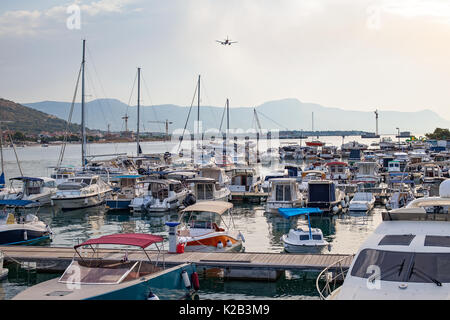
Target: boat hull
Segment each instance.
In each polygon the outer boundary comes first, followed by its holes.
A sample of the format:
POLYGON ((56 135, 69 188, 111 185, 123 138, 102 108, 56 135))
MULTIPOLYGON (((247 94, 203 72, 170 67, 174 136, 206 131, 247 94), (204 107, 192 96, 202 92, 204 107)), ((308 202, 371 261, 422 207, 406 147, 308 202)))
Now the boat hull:
POLYGON ((28 227, 25 225, 8 225, 8 228, 0 228, 0 245, 26 245, 33 244, 50 239, 50 232, 46 229, 28 227))
POLYGON ((53 205, 63 210, 72 210, 92 207, 104 204, 111 193, 112 192, 105 192, 105 193, 83 197, 78 197, 70 198, 72 197, 60 198, 52 198, 53 205))

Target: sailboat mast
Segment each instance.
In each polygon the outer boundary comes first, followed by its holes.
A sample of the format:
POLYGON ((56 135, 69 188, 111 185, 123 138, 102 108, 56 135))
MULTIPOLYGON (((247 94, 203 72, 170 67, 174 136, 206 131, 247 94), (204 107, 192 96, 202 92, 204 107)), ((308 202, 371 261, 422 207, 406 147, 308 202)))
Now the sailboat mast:
POLYGON ((1 120, 0 123, 0 153, 1 169, 0 176, 3 172, 4 174, 4 167, 3 150, 3 131, 1 125, 1 120))
POLYGON ((230 128, 229 125, 229 101, 228 97, 226 102, 227 110, 227 135, 228 133, 230 128))
POLYGON ((137 134, 136 138, 137 146, 137 154, 139 157, 140 151, 139 141, 140 131, 140 69, 142 68, 138 68, 138 79, 137 98, 137 134))
MULTIPOLYGON (((199 74, 198 79, 198 89, 197 96, 198 100, 197 111, 197 130, 198 134, 202 134, 200 132, 200 80, 201 78, 199 74)), ((201 150, 201 151, 202 163, 203 161, 203 150, 201 150)), ((203 135, 201 135, 202 143, 203 141, 203 135)), ((200 145, 203 147, 202 145, 203 143, 200 145)))
POLYGON ((82 150, 82 167, 84 168, 86 164, 86 139, 85 118, 85 41, 87 40, 83 40, 82 61, 82 74, 81 107, 81 128, 82 150))

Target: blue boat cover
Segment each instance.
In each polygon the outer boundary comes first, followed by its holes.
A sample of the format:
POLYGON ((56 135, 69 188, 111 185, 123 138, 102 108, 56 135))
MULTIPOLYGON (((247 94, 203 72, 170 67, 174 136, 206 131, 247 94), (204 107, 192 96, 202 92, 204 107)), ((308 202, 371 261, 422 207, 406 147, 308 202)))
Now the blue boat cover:
POLYGON ((115 176, 115 178, 127 178, 134 179, 144 177, 141 175, 121 175, 119 176, 115 176))
POLYGON ((308 215, 312 213, 322 213, 322 210, 319 208, 278 208, 278 212, 286 218, 294 217, 295 216, 300 215, 304 215, 302 214, 308 215))
POLYGON ((401 176, 405 175, 403 176, 409 175, 409 173, 403 172, 390 172, 389 175, 392 176, 401 176))
POLYGON ((28 200, 18 200, 9 199, 5 200, 0 200, 0 205, 17 206, 25 206, 29 204, 34 203, 34 201, 28 200))
POLYGON ((0 176, 0 188, 3 188, 5 185, 5 177, 3 171, 0 176))

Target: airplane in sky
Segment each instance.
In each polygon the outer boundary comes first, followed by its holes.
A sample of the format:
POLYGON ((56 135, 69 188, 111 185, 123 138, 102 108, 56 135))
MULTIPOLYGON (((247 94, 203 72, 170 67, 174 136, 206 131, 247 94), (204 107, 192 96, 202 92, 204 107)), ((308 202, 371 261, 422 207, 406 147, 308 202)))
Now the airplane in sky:
POLYGON ((215 41, 223 45, 231 45, 233 43, 237 43, 237 41, 231 41, 231 39, 228 39, 228 35, 226 39, 222 41, 221 40, 217 40, 215 41))

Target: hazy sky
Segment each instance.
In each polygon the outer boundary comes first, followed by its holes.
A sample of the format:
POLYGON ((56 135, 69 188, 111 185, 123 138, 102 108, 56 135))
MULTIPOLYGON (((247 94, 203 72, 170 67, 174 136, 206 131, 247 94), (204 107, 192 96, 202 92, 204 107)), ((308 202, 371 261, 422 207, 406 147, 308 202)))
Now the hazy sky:
MULTIPOLYGON (((391 110, 408 111, 431 109, 450 121, 450 1, 446 0, 171 0, 87 0, 80 1, 47 0, 0 0, 0 97, 24 103, 45 100, 71 101, 81 57, 82 38, 87 38, 87 99, 109 97, 128 102, 138 66, 142 67, 145 86, 142 90, 142 103, 146 105, 170 103, 190 106, 198 74, 202 76, 202 104, 222 106, 228 96, 232 106, 255 106, 269 100, 288 98, 351 110, 391 110), (66 21, 73 14, 66 9, 75 3, 81 8, 80 29, 69 29, 66 21), (228 37, 239 42, 231 46, 223 46, 214 41, 228 37)), ((135 104, 135 93, 131 104, 135 104)))

